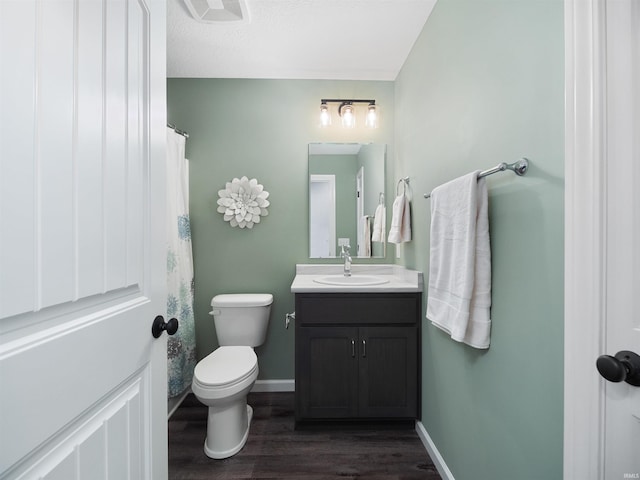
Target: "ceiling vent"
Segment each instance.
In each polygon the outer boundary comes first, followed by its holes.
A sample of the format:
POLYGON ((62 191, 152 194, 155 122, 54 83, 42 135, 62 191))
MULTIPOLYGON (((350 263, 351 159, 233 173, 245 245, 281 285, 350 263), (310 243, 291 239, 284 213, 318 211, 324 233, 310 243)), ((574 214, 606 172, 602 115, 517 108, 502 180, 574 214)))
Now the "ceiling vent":
POLYGON ((249 13, 245 0, 184 0, 189 11, 196 21, 207 23, 247 23, 249 20, 249 13))

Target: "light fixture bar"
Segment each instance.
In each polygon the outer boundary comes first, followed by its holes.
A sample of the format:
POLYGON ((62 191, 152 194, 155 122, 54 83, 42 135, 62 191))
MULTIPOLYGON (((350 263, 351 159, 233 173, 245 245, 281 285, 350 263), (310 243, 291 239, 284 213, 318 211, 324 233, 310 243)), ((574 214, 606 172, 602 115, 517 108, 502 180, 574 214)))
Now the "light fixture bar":
POLYGON ((321 104, 324 103, 368 103, 374 105, 375 105, 375 100, 371 99, 321 99, 321 104))
POLYGON ((338 114, 341 118, 342 126, 346 128, 351 128, 355 127, 355 116, 354 103, 364 103, 368 104, 367 113, 365 117, 365 127, 370 128, 377 128, 378 123, 376 103, 374 99, 341 99, 329 98, 325 99, 321 99, 320 127, 328 127, 331 123, 330 113, 327 104, 330 103, 339 103, 338 114))

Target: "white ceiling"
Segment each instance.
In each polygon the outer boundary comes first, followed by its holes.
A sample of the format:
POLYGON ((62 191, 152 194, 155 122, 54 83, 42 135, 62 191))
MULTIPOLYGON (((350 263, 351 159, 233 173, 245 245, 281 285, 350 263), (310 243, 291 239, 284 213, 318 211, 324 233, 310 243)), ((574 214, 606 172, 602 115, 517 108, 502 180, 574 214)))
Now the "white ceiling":
MULTIPOLYGON (((167 0, 167 77, 362 80, 394 81, 437 0, 245 0, 249 21, 208 23, 197 22, 189 12, 184 0, 167 0)), ((210 0, 208 4, 213 5, 220 0, 210 0)))

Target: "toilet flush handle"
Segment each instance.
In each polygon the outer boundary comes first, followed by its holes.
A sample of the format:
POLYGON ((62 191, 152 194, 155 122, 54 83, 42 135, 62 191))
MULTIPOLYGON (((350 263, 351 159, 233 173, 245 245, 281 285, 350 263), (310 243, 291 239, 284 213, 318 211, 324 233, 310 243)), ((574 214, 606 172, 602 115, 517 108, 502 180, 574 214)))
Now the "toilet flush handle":
POLYGON ((162 332, 166 330, 168 335, 173 335, 177 332, 179 324, 177 318, 172 318, 167 322, 164 321, 164 317, 160 315, 155 317, 152 326, 152 334, 154 338, 159 338, 162 332))
POLYGON ((295 320, 295 311, 292 313, 286 313, 285 318, 285 329, 288 329, 290 324, 291 320, 295 320))

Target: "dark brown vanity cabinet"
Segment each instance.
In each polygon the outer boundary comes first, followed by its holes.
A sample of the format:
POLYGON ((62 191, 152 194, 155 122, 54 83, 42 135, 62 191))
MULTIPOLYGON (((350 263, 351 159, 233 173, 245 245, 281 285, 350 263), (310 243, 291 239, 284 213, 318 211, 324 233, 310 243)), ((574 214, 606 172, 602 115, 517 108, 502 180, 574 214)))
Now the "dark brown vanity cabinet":
POLYGON ((421 293, 372 294, 368 293, 339 294, 329 293, 298 293, 296 297, 296 360, 295 364, 296 400, 296 421, 328 419, 415 419, 419 415, 420 329, 421 293))

